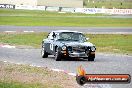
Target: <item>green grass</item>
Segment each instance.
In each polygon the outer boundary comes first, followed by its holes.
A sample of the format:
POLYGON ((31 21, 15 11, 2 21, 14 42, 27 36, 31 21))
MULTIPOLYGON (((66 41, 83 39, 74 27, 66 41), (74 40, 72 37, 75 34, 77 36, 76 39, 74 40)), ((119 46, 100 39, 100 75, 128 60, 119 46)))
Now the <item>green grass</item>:
POLYGON ((29 46, 40 47, 42 39, 45 38, 46 38, 47 34, 48 33, 32 33, 28 34, 0 34, 0 42, 3 43, 13 44, 20 45, 25 45, 29 46))
POLYGON ((2 17, 1 15, 0 20, 0 25, 10 25, 25 26, 87 26, 96 27, 100 26, 107 27, 111 26, 116 27, 125 27, 132 26, 132 18, 127 19, 127 18, 122 19, 118 18, 114 19, 116 18, 89 18, 91 17, 85 18, 71 18, 67 17, 69 18, 65 17, 18 17, 16 16, 12 17, 4 16, 2 17))
MULTIPOLYGON (((105 34, 87 34, 85 35, 91 39, 89 41, 96 45, 98 53, 99 52, 111 52, 116 53, 131 54, 132 52, 132 35, 130 34, 126 35, 128 34, 107 34, 109 35, 105 34)), ((26 34, 28 33, 24 34, 2 34, 1 32, 0 37, 0 43, 6 43, 10 44, 23 45, 33 46, 37 48, 40 48, 41 46, 41 42, 43 39, 44 37, 45 39, 48 33, 30 33, 26 34)))
POLYGON ((132 25, 132 18, 116 18, 104 17, 106 18, 100 17, 95 17, 98 16, 102 16, 101 14, 95 15, 79 14, 74 14, 70 13, 62 14, 55 12, 36 11, 19 10, 12 10, 0 9, 0 25, 9 25, 26 26, 72 26, 89 27, 131 27, 132 25))
POLYGON ((42 85, 40 84, 36 84, 38 83, 34 84, 30 84, 17 82, 4 82, 0 81, 0 88, 42 88, 42 85))
POLYGON ((10 82, 10 81, 5 82, 7 81, 0 81, 0 88, 65 88, 60 86, 61 85, 53 84, 44 84, 44 85, 40 83, 25 83, 13 81, 10 82))
POLYGON ((102 8, 102 6, 106 8, 114 8, 112 7, 116 8, 121 9, 119 8, 127 9, 131 9, 132 7, 132 2, 126 1, 118 1, 120 0, 116 1, 112 1, 110 0, 108 1, 109 0, 105 1, 97 0, 99 1, 94 0, 95 1, 94 3, 92 2, 93 0, 92 1, 90 0, 89 1, 91 1, 89 3, 87 2, 88 0, 86 0, 84 0, 85 6, 85 7, 92 8, 97 7, 98 8, 102 8))
POLYGON ((86 36, 90 37, 90 42, 94 43, 97 47, 97 51, 100 52, 106 52, 121 53, 128 54, 132 54, 132 45, 131 47, 132 43, 132 35, 130 34, 126 35, 128 34, 107 34, 109 35, 105 34, 98 34, 94 35, 90 34, 91 35, 87 34, 86 36))
POLYGON ((130 27, 132 26, 131 22, 132 24, 132 18, 127 19, 127 18, 122 19, 118 18, 114 19, 115 18, 75 18, 59 17, 19 17, 15 16, 15 17, 6 16, 2 17, 1 15, 0 20, 0 25, 13 25, 22 26, 20 25, 25 26, 93 26, 93 27, 97 26, 95 27, 100 26, 106 27, 108 26, 119 27, 117 26, 124 27, 130 27))

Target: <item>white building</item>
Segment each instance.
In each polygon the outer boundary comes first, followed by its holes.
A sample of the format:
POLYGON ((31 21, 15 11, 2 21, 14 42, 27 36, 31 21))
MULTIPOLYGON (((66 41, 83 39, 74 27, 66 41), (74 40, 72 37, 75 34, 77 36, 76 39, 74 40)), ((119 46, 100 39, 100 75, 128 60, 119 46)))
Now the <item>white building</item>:
POLYGON ((8 4, 19 5, 23 5, 38 6, 51 6, 66 7, 76 7, 80 8, 83 7, 83 0, 0 0, 0 4, 8 4))

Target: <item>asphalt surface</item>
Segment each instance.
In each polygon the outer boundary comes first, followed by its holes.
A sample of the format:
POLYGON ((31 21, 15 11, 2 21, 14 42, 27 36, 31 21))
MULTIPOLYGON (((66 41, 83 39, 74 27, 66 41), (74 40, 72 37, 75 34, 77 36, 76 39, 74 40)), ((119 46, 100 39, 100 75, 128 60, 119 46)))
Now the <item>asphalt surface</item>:
MULTIPOLYGON (((73 60, 68 60, 56 61, 54 60, 54 56, 49 56, 49 58, 41 58, 40 51, 40 49, 22 49, 14 48, 8 49, 10 48, 4 48, 0 47, 0 61, 6 61, 19 64, 27 64, 35 66, 47 67, 51 69, 57 69, 64 70, 70 73, 76 73, 77 71, 77 66, 78 68, 81 64, 88 74, 128 74, 132 75, 132 56, 122 55, 106 54, 102 53, 98 53, 97 52, 96 57, 94 62, 90 62, 83 60, 79 59, 73 60)), ((12 31, 19 32, 27 31, 40 32, 50 32, 54 30, 69 30, 78 31, 86 33, 111 34, 111 33, 116 34, 120 33, 123 34, 132 34, 132 27, 57 27, 39 26, 0 26, 0 32, 12 31)), ((132 83, 128 84, 103 84, 98 86, 96 84, 93 84, 97 86, 92 87, 94 86, 92 86, 88 87, 88 85, 81 87, 84 88, 132 88, 132 83)))
POLYGON ((82 32, 87 33, 102 33, 106 34, 109 33, 107 34, 111 33, 109 34, 114 33, 123 33, 132 34, 132 27, 58 27, 44 26, 0 26, 0 32, 11 31, 15 31, 20 32, 27 31, 42 32, 50 32, 54 30, 70 30, 82 32))
MULTIPOLYGON (((26 49, 10 48, 4 48, 0 47, 0 61, 6 61, 14 63, 25 64, 33 65, 37 66, 46 67, 54 69, 60 69, 64 70, 68 72, 76 73, 77 71, 77 66, 78 68, 81 64, 88 74, 128 74, 132 75, 132 56, 122 55, 107 54, 99 53, 96 54, 96 57, 94 62, 90 62, 83 60, 79 59, 73 60, 69 60, 55 61, 53 56, 52 55, 47 58, 41 58, 40 51, 40 49, 26 49)), ((109 87, 90 87, 91 88, 132 88, 132 83, 128 84, 108 84, 109 87)), ((90 88, 87 86, 86 86, 82 88, 90 88)))

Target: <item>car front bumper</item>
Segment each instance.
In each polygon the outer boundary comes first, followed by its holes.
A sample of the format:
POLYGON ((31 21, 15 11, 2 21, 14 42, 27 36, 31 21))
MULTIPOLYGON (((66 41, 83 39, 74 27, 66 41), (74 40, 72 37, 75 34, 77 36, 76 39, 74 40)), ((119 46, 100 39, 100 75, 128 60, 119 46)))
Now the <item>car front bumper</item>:
POLYGON ((65 53, 67 52, 63 53, 65 52, 61 53, 64 55, 62 56, 69 57, 81 57, 79 58, 89 57, 90 54, 95 54, 95 52, 85 53, 87 52, 71 52, 65 53))
POLYGON ((71 53, 69 53, 69 57, 88 57, 88 55, 84 52, 79 53, 75 52, 71 53))

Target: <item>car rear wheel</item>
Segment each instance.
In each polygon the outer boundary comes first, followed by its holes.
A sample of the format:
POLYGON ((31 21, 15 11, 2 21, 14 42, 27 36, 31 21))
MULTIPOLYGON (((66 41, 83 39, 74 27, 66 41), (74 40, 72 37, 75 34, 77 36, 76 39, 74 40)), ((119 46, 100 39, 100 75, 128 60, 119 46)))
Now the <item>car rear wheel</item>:
POLYGON ((41 54, 42 58, 47 58, 48 57, 48 53, 45 51, 44 47, 42 47, 41 54))

